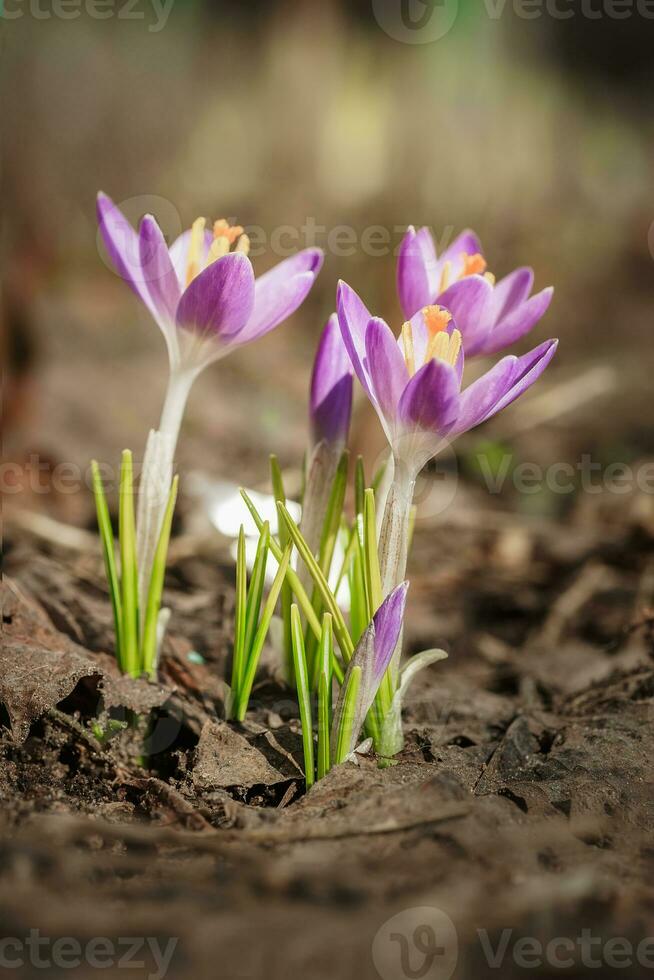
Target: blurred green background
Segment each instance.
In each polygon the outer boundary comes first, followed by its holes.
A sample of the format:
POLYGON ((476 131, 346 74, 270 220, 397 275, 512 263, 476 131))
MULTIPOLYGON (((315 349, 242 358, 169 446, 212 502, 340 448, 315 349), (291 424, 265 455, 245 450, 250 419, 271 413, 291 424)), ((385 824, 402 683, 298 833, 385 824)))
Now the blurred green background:
MULTIPOLYGON (((634 2, 630 17, 615 18, 602 0, 538 5, 506 2, 387 0, 222 3, 175 0, 166 8, 149 0, 97 5, 85 1, 6 0, 2 50, 5 136, 3 149, 5 453, 27 465, 30 455, 85 466, 91 454, 114 460, 125 444, 140 452, 149 426, 156 424, 167 373, 163 338, 125 284, 108 268, 98 245, 94 203, 99 188, 124 205, 133 222, 152 209, 171 237, 198 215, 231 217, 264 230, 268 244, 254 260, 259 272, 280 259, 275 233, 294 248, 318 243, 328 255, 317 285, 300 311, 273 334, 206 371, 193 391, 179 453, 182 464, 245 483, 265 480, 268 451, 278 451, 284 464, 298 466, 306 435, 306 391, 317 334, 334 306, 336 280, 342 277, 359 290, 371 308, 399 328, 394 252, 408 223, 428 224, 442 245, 466 225, 480 233, 491 269, 499 278, 520 263, 535 266, 537 288, 555 284, 555 301, 530 341, 561 337, 558 356, 542 385, 535 425, 522 425, 525 401, 463 443, 459 453, 473 455, 479 442, 508 443, 521 459, 575 461, 582 451, 629 462, 654 453, 652 378, 654 367, 654 212, 652 88, 654 24, 634 2), (379 227, 388 246, 361 247, 373 233, 379 227)), ((353 444, 374 459, 383 442, 368 405, 358 402, 353 444)), ((74 502, 52 496, 35 501, 22 497, 21 504, 49 508, 58 518, 82 520, 74 502)), ((563 512, 565 501, 544 502, 543 509, 563 512)))

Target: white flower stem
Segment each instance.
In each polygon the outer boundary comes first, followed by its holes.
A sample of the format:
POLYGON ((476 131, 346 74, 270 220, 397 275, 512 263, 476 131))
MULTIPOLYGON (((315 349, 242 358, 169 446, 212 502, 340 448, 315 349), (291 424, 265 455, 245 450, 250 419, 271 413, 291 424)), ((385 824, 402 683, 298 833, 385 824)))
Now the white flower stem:
POLYGON ((172 440, 174 453, 189 393, 197 373, 189 370, 172 370, 170 375, 161 415, 158 431, 169 436, 172 440))
MULTIPOLYGON (((342 452, 342 446, 334 446, 322 441, 314 447, 308 460, 302 509, 301 530, 313 555, 317 558, 324 523, 334 480, 342 452)), ((303 562, 298 573, 305 590, 311 588, 311 576, 303 562)))
POLYGON ((395 459, 394 465, 393 480, 388 490, 379 538, 379 556, 383 596, 387 596, 405 579, 408 551, 409 521, 415 483, 415 479, 403 461, 395 459))
POLYGON ((146 445, 141 476, 137 516, 137 532, 136 539, 139 580, 139 605, 141 610, 145 609, 156 547, 172 481, 174 456, 180 427, 188 396, 194 377, 193 373, 172 370, 170 376, 158 430, 151 430, 146 445))
MULTIPOLYGON (((386 597, 405 579, 408 555, 409 522, 415 484, 415 477, 403 461, 395 458, 392 482, 388 490, 379 539, 379 555, 382 584, 382 594, 386 597)), ((398 692, 403 635, 402 628, 388 669, 391 681, 392 702, 391 707, 383 721, 381 742, 378 748, 381 754, 391 756, 400 751, 403 745, 401 709, 398 692)))

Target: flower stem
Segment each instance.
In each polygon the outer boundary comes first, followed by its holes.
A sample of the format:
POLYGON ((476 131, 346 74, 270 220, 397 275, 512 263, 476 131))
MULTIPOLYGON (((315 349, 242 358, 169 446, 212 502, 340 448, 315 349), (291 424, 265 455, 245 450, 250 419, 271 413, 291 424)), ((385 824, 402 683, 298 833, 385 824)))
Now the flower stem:
MULTIPOLYGON (((403 462, 395 459, 393 480, 388 490, 379 539, 379 561, 383 596, 387 597, 406 577, 411 510, 415 483, 415 478, 403 462)), ((395 703, 395 694, 398 688, 403 636, 403 628, 398 638, 395 650, 380 689, 381 701, 387 713, 381 721, 384 745, 376 745, 378 751, 392 755, 401 750, 403 743, 401 709, 395 703)))
POLYGON ((138 559, 139 597, 142 609, 146 605, 154 558, 172 482, 174 456, 180 427, 188 395, 195 376, 192 372, 171 371, 158 430, 151 430, 146 445, 140 482, 136 529, 136 547, 138 559))
MULTIPOLYGON (((314 557, 318 556, 322 533, 329 504, 332 488, 342 454, 342 450, 322 441, 316 446, 308 459, 305 488, 302 505, 301 531, 314 557)), ((298 573, 304 588, 309 591, 311 584, 311 577, 306 567, 302 566, 298 573)))

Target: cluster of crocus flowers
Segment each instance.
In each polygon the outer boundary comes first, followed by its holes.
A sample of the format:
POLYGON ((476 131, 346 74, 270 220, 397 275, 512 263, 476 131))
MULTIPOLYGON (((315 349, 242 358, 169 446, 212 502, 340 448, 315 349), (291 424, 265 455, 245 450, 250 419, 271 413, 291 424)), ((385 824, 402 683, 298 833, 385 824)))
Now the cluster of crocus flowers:
POLYGON ((169 246, 153 215, 145 215, 136 231, 118 208, 105 194, 98 194, 97 211, 100 231, 112 264, 150 312, 166 340, 169 362, 169 381, 158 428, 150 430, 142 467, 136 528, 139 603, 146 605, 152 568, 172 482, 172 468, 179 431, 191 385, 205 367, 275 328, 298 308, 309 292, 324 260, 320 249, 310 247, 281 262, 256 279, 248 253, 250 244, 243 228, 220 219, 208 227, 205 218, 199 218, 169 246))
MULTIPOLYGON (((494 353, 525 335, 545 312, 551 300, 551 288, 530 297, 534 273, 529 269, 519 269, 498 283, 488 271, 478 240, 471 231, 463 233, 439 260, 427 228, 416 232, 411 228, 403 240, 398 263, 398 289, 405 320, 397 337, 382 318, 372 315, 356 292, 342 281, 337 288, 337 311, 342 337, 354 370, 380 420, 390 448, 392 481, 385 502, 378 543, 382 594, 387 595, 406 577, 409 525, 415 480, 422 467, 458 436, 491 418, 518 398, 539 378, 556 352, 557 340, 548 340, 522 356, 506 355, 468 386, 462 387, 465 356, 494 353)), ((401 714, 395 709, 381 741, 391 754, 401 746, 401 714)), ((400 643, 388 669, 392 691, 400 687, 400 643)))
MULTIPOLYGON (((439 257, 428 229, 407 230, 398 259, 397 284, 404 320, 396 333, 343 281, 337 287, 336 310, 323 329, 314 363, 309 394, 310 442, 305 464, 301 523, 297 524, 289 511, 279 463, 271 456, 271 475, 278 520, 274 534, 246 492, 242 494, 260 535, 252 572, 248 578, 244 530, 238 538, 235 641, 227 715, 241 721, 245 718, 262 649, 280 604, 287 674, 296 684, 302 729, 307 786, 353 753, 364 731, 381 756, 393 756, 402 746, 402 700, 417 671, 447 655, 441 650, 427 650, 401 663, 410 516, 416 477, 423 466, 455 438, 491 418, 522 395, 538 379, 555 354, 557 342, 550 339, 522 355, 505 354, 468 386, 462 384, 466 357, 492 355, 525 336, 545 313, 553 296, 550 287, 532 295, 534 272, 525 266, 496 282, 474 233, 465 232, 439 257), (348 441, 355 375, 377 413, 388 442, 390 460, 380 486, 367 486, 361 458, 354 469, 354 519, 347 517, 348 441), (267 599, 263 595, 269 554, 278 565, 267 599), (347 617, 337 598, 344 583, 350 591, 347 617), (317 707, 317 762, 314 756, 313 704, 317 707), (338 695, 332 710, 332 692, 337 684, 338 695)), ((115 566, 107 507, 97 478, 100 522, 122 656, 133 674, 142 662, 154 676, 162 626, 157 620, 176 484, 172 482, 172 463, 184 408, 193 381, 207 365, 274 328, 302 304, 323 262, 319 249, 305 249, 256 279, 248 255, 249 243, 244 228, 221 219, 210 225, 201 217, 169 247, 153 217, 145 215, 137 232, 105 195, 97 202, 101 231, 114 266, 148 308, 166 338, 171 376, 158 429, 150 431, 142 471, 137 521, 130 512, 127 494, 121 494, 121 523, 129 532, 121 543, 121 576, 115 566), (146 636, 137 633, 145 610, 146 636)), ((124 485, 131 488, 131 459, 124 485)))

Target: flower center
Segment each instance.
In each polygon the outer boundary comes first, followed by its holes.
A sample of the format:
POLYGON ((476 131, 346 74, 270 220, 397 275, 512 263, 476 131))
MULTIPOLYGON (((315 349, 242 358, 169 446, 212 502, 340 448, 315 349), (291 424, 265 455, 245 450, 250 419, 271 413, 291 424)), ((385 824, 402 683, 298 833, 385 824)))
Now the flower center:
POLYGON ((462 270, 457 277, 453 277, 453 263, 450 261, 445 262, 441 275, 439 290, 439 294, 445 291, 454 282, 472 275, 483 275, 491 284, 495 284, 495 276, 491 273, 487 271, 487 263, 483 256, 479 253, 472 254, 461 252, 462 270))
POLYGON ((193 222, 187 263, 186 278, 187 287, 200 272, 210 264, 229 253, 231 249, 235 244, 234 251, 247 255, 249 251, 250 244, 249 239, 241 225, 231 225, 224 219, 220 219, 214 222, 213 229, 213 238, 205 258, 205 235, 206 221, 205 217, 199 217, 193 222))
MULTIPOLYGON (((453 317, 445 308, 435 305, 425 307, 421 312, 429 337, 426 345, 423 365, 434 359, 440 359, 455 367, 462 345, 462 337, 458 329, 453 329, 451 336, 446 329, 453 317)), ((413 334, 411 323, 407 320, 402 327, 402 341, 404 357, 409 375, 413 376, 416 372, 415 353, 413 334)))

